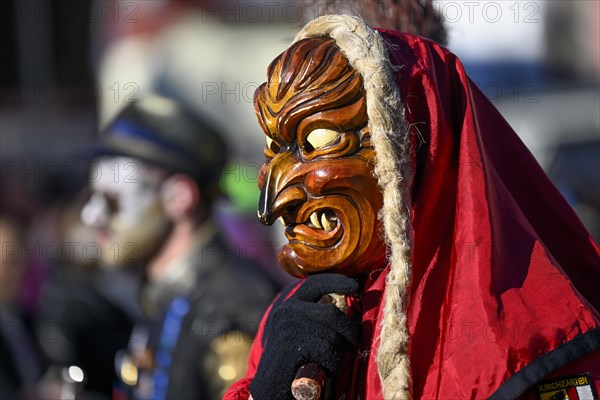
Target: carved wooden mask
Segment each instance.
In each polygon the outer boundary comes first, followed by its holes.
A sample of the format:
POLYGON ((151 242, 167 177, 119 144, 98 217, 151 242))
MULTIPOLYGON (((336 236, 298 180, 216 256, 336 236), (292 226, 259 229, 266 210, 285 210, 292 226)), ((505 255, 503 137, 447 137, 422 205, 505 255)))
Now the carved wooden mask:
POLYGON ((266 162, 262 167, 259 182, 261 193, 258 212, 261 223, 270 225, 279 218, 286 228, 287 244, 283 246, 278 255, 279 262, 286 271, 296 276, 304 276, 314 273, 328 271, 354 276, 368 269, 381 266, 385 259, 385 247, 377 215, 382 206, 382 195, 373 171, 375 152, 371 144, 363 82, 361 77, 330 38, 311 38, 298 41, 272 62, 268 69, 268 81, 256 90, 254 102, 259 121, 267 137, 266 162))

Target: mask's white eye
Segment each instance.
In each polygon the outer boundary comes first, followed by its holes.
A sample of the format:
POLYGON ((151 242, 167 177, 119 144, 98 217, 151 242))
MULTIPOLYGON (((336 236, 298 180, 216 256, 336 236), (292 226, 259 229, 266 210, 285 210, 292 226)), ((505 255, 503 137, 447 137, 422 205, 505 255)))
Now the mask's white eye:
POLYGON ((315 149, 321 148, 333 143, 338 140, 341 134, 340 132, 330 129, 319 128, 314 130, 309 133, 306 139, 309 144, 315 149))
POLYGON ((280 145, 275 141, 269 137, 267 135, 266 137, 266 145, 268 150, 276 154, 279 153, 280 149, 280 145))

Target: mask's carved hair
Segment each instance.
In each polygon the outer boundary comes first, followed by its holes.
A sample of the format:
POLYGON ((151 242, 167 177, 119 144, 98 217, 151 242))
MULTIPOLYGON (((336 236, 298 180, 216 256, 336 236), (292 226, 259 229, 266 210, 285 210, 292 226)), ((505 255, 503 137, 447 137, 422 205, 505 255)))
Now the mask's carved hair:
POLYGON ((365 125, 367 120, 365 92, 361 76, 350 64, 348 60, 330 38, 318 37, 301 40, 292 45, 269 65, 267 82, 260 86, 255 93, 254 98, 255 109, 260 123, 266 134, 272 138, 276 131, 282 139, 292 143, 296 138, 297 131, 309 131, 315 127, 335 129, 341 131, 359 128, 365 125), (332 126, 323 126, 322 120, 329 115, 329 120, 336 120, 332 126))

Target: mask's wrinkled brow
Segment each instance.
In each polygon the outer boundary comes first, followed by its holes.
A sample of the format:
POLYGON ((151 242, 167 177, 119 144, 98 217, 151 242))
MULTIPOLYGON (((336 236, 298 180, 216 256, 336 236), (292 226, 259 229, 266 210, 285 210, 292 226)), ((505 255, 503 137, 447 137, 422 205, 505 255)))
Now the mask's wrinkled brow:
POLYGON ((271 63, 268 69, 268 80, 256 90, 254 102, 259 121, 266 135, 281 143, 301 142, 312 129, 324 127, 341 131, 358 128, 358 116, 363 115, 366 110, 366 104, 361 76, 349 63, 331 38, 318 38, 304 39, 295 43, 271 63))

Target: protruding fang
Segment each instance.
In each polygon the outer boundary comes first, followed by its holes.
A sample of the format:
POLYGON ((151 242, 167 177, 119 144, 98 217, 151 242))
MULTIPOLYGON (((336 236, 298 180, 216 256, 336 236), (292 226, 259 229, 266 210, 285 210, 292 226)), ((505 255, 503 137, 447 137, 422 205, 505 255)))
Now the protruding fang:
POLYGON ((321 222, 324 229, 329 232, 333 230, 336 226, 336 224, 328 219, 326 213, 324 212, 321 216, 321 222))
POLYGON ((283 218, 284 217, 279 217, 278 220, 284 227, 286 226, 285 222, 283 218))
POLYGON ((316 228, 321 229, 322 229, 322 227, 319 221, 319 219, 315 211, 310 216, 310 220, 311 222, 316 228))

